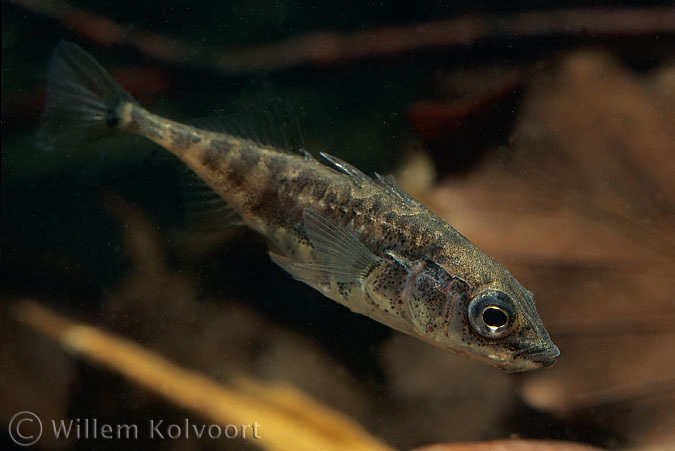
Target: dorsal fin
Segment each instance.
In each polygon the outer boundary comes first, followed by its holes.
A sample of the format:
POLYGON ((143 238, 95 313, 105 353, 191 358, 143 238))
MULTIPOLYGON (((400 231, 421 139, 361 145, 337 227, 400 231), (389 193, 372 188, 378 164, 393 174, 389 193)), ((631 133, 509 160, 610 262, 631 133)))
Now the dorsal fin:
POLYGON ((369 177, 357 168, 350 164, 336 157, 321 151, 320 155, 327 160, 334 166, 339 170, 352 178, 360 187, 363 183, 369 177))
POLYGON ((278 150, 290 153, 302 155, 306 158, 311 158, 304 148, 304 141, 297 118, 291 105, 286 101, 279 99, 268 100, 255 102, 242 112, 230 115, 201 118, 188 121, 191 125, 206 130, 225 133, 251 141, 264 147, 272 147, 278 150))
POLYGON ((400 188, 396 182, 394 176, 390 174, 385 176, 375 173, 377 179, 381 185, 409 206, 414 207, 418 207, 422 205, 421 203, 412 197, 400 188))

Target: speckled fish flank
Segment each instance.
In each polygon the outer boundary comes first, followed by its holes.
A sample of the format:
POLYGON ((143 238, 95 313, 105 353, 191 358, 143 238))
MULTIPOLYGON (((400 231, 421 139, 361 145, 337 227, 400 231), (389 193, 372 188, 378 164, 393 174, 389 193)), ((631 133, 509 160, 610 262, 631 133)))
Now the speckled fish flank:
POLYGON ((354 311, 438 347, 493 364, 507 371, 523 371, 552 365, 559 354, 535 310, 534 297, 506 269, 476 247, 451 226, 400 189, 392 179, 378 175, 373 179, 347 163, 325 153, 326 166, 300 148, 280 148, 259 140, 204 129, 161 118, 142 108, 87 54, 74 44, 60 43, 50 63, 48 101, 38 142, 48 150, 74 138, 76 129, 82 138, 99 138, 114 132, 128 132, 151 139, 184 162, 240 216, 242 222, 267 237, 272 260, 294 277, 354 311))

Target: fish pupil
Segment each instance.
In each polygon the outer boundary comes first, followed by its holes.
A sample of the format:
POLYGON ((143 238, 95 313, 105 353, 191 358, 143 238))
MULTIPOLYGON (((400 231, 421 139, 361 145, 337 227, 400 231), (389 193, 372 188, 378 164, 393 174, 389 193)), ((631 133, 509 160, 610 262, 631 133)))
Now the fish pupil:
POLYGON ((488 326, 493 327, 500 327, 506 324, 508 320, 506 313, 502 309, 494 307, 486 308, 483 314, 483 320, 488 326))

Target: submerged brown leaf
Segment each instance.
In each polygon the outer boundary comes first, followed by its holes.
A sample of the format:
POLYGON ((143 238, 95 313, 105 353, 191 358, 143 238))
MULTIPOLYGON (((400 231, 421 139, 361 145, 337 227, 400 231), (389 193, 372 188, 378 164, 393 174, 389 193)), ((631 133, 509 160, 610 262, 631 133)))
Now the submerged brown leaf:
POLYGON ((460 443, 450 444, 437 444, 416 448, 416 451, 590 451, 600 449, 597 448, 579 444, 564 442, 525 440, 512 439, 514 440, 503 440, 483 442, 460 443))
POLYGON ((601 424, 637 446, 662 440, 657 433, 675 429, 675 415, 672 408, 675 397, 675 263, 675 83, 672 68, 656 70, 654 75, 641 78, 621 67, 619 63, 602 52, 590 51, 566 56, 554 70, 541 75, 530 89, 513 138, 512 152, 498 152, 483 170, 464 180, 450 180, 431 194, 432 207, 478 245, 506 265, 537 297, 537 307, 562 354, 554 368, 528 375, 522 392, 526 401, 536 408, 601 424))

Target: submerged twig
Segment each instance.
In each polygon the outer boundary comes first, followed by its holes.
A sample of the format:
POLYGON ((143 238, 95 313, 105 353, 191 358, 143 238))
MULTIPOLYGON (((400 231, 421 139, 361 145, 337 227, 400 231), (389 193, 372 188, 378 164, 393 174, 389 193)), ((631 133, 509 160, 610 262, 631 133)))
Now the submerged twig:
POLYGON ((278 43, 228 51, 223 51, 193 48, 182 42, 151 31, 134 29, 60 1, 28 0, 11 0, 15 4, 55 20, 72 30, 95 42, 130 46, 153 58, 190 67, 203 67, 229 74, 257 71, 283 70, 302 65, 329 66, 370 58, 382 57, 434 49, 474 46, 491 39, 513 38, 534 40, 549 36, 595 37, 593 38, 663 35, 675 35, 675 8, 570 10, 531 12, 501 17, 488 15, 463 17, 417 24, 379 28, 350 34, 327 32, 315 32, 295 37, 278 43))

